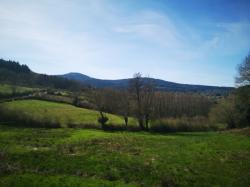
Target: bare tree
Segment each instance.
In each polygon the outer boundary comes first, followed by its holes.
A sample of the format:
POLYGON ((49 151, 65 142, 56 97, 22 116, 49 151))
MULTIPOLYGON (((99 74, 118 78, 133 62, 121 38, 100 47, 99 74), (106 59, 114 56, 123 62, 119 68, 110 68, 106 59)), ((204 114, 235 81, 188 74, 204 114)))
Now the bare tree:
POLYGON ((115 95, 116 96, 111 99, 116 101, 115 102, 116 104, 114 109, 115 113, 120 115, 123 116, 125 125, 127 128, 128 124, 128 119, 129 119, 128 117, 130 113, 130 99, 129 94, 127 89, 122 89, 124 90, 121 90, 117 91, 119 90, 114 91, 115 95))
POLYGON ((149 78, 142 78, 142 76, 140 73, 136 73, 133 78, 130 82, 130 89, 133 96, 136 104, 135 111, 136 117, 137 117, 140 128, 144 130, 146 129, 147 131, 149 128, 149 124, 150 116, 152 112, 153 106, 154 86, 152 82, 149 78))
POLYGON ((143 84, 142 101, 142 109, 144 117, 145 127, 148 131, 149 127, 149 122, 152 116, 154 108, 154 101, 155 87, 153 82, 150 78, 146 78, 144 84, 143 84))
POLYGON ((106 99, 106 95, 100 90, 94 90, 93 92, 93 96, 96 107, 96 108, 99 112, 100 116, 98 119, 98 122, 101 124, 102 128, 105 128, 105 125, 108 120, 109 120, 107 116, 105 114, 106 99))
POLYGON ((242 64, 241 63, 238 68, 238 72, 239 74, 237 78, 236 76, 236 84, 238 84, 240 86, 249 85, 250 83, 250 52, 247 57, 245 59, 242 64))
POLYGON ((135 116, 137 117, 140 128, 144 130, 145 129, 144 126, 143 116, 142 105, 142 96, 143 82, 141 73, 136 73, 135 75, 134 73, 133 79, 130 80, 130 86, 129 84, 130 90, 131 92, 134 97, 136 105, 135 110, 135 116))
POLYGON ((105 98, 105 102, 104 104, 107 111, 108 112, 115 114, 117 114, 123 116, 126 128, 128 124, 128 119, 130 107, 129 94, 127 89, 121 90, 116 90, 112 89, 108 88, 110 89, 103 89, 102 92, 103 93, 105 98))

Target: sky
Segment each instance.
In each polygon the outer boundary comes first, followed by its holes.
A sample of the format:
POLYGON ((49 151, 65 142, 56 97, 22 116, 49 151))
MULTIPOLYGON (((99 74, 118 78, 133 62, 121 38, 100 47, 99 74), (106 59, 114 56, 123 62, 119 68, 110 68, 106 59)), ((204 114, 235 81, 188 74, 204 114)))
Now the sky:
POLYGON ((79 72, 96 78, 107 79, 131 78, 135 72, 141 72, 143 75, 180 83, 225 86, 234 86, 234 79, 237 74, 237 64, 241 63, 250 51, 250 0, 244 0, 34 0, 0 0, 0 58, 14 60, 27 65, 35 72, 55 75, 71 72, 79 72))

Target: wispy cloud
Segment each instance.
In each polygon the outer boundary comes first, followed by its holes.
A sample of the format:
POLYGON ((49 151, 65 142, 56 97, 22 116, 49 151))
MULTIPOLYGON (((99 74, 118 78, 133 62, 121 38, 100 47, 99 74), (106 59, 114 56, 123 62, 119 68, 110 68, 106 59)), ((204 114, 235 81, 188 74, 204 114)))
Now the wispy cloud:
POLYGON ((222 49, 223 49, 223 53, 233 54, 248 50, 249 50, 250 46, 250 34, 249 36, 250 28, 250 23, 242 21, 242 22, 221 23, 217 23, 217 29, 218 27, 221 31, 215 34, 215 35, 208 44, 211 44, 207 46, 210 48, 214 48, 215 50, 222 49))
MULTIPOLYGON (((211 23, 206 24, 206 29, 201 30, 195 25, 181 22, 167 12, 160 12, 149 7, 135 12, 131 11, 123 11, 116 3, 109 1, 92 0, 78 1, 1 1, 0 12, 0 22, 1 26, 0 35, 0 53, 2 57, 15 59, 28 64, 36 71, 50 73, 50 74, 65 73, 69 71, 77 71, 102 78, 117 78, 128 77, 137 71, 157 77, 179 82, 207 84, 216 84, 210 75, 216 72, 218 66, 213 62, 228 58, 231 64, 230 71, 218 72, 217 79, 223 80, 217 84, 233 84, 233 78, 228 78, 237 62, 233 62, 229 58, 241 55, 250 49, 250 23, 246 21, 211 23), (208 29, 212 33, 208 36, 203 35, 208 29)), ((226 63, 225 59, 220 63, 226 63)))

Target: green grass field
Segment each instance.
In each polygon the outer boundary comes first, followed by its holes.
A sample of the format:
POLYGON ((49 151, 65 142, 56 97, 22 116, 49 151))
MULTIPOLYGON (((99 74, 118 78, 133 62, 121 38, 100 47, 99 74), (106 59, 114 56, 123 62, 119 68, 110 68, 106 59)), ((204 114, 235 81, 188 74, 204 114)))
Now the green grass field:
MULTIPOLYGON (((18 115, 27 119, 31 119, 38 122, 45 121, 55 121, 63 127, 67 127, 68 124, 74 124, 75 126, 82 127, 89 125, 95 127, 101 127, 97 120, 99 116, 99 114, 97 111, 80 108, 67 104, 51 102, 36 100, 20 100, 16 101, 8 102, 0 104, 1 107, 10 115, 18 115)), ((124 121, 122 117, 117 115, 107 114, 109 120, 106 124, 111 124, 124 126, 124 121)), ((129 125, 136 125, 137 123, 135 119, 129 117, 129 125)))
POLYGON ((0 94, 3 95, 9 95, 13 94, 13 91, 16 91, 14 92, 20 94, 24 93, 31 92, 37 89, 32 88, 17 86, 10 85, 6 84, 0 84, 0 94))
POLYGON ((112 133, 99 130, 90 130, 62 128, 56 129, 32 128, 23 128, 11 127, 10 124, 1 124, 0 129, 0 186, 93 186, 165 186, 169 185, 180 186, 249 186, 250 182, 250 140, 249 136, 231 132, 178 133, 161 135, 162 134, 152 134, 144 132, 118 132, 112 133))

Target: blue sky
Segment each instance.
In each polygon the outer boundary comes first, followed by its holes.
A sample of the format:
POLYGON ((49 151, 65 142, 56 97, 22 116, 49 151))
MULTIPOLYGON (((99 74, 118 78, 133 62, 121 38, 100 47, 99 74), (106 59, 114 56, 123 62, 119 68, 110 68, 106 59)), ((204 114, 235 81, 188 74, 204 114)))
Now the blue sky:
POLYGON ((0 0, 0 58, 15 60, 28 65, 35 72, 51 74, 63 74, 69 72, 79 72, 94 77, 106 79, 114 79, 131 77, 136 72, 140 72, 147 76, 182 83, 228 86, 234 86, 234 78, 236 74, 236 67, 250 51, 250 0, 244 0, 35 0, 0 0))

